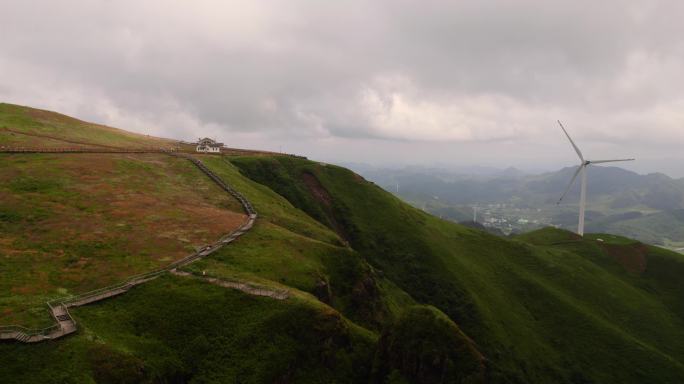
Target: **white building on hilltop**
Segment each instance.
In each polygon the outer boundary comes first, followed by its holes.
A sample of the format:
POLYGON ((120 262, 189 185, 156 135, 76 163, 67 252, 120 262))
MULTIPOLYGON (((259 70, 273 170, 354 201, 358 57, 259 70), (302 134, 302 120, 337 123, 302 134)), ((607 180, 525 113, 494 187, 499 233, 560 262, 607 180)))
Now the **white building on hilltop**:
POLYGON ((222 143, 217 143, 216 141, 209 138, 198 139, 196 150, 197 152, 210 153, 221 153, 221 148, 225 145, 222 143))

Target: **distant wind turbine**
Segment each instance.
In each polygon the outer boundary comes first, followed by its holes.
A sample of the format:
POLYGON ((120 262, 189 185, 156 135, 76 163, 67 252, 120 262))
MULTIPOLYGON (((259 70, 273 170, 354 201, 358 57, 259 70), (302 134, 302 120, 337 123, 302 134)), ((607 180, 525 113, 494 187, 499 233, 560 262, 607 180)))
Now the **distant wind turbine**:
POLYGON ((567 187, 557 204, 559 204, 565 197, 574 183, 578 175, 581 173, 581 188, 579 210, 579 220, 577 233, 582 237, 584 234, 584 228, 585 214, 586 198, 587 178, 586 174, 587 168, 590 164, 595 164, 612 162, 631 161, 636 159, 593 160, 585 160, 582 153, 559 120, 558 123, 570 142, 575 151, 579 157, 581 162, 567 187))

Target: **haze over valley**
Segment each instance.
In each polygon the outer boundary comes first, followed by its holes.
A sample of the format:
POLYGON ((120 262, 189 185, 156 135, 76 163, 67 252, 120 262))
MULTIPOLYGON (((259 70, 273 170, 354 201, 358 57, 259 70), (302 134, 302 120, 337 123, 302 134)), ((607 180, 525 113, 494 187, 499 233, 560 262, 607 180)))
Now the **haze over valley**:
MULTIPOLYGON (((577 226, 577 206, 579 198, 579 185, 574 185, 562 203, 557 204, 576 168, 570 167, 554 172, 532 174, 515 169, 471 168, 453 170, 435 167, 380 168, 361 164, 348 165, 365 177, 417 207, 443 218, 458 222, 473 221, 474 210, 478 210, 478 222, 487 227, 500 230, 503 234, 520 233, 546 226, 554 226, 574 231, 577 226)), ((684 179, 675 179, 661 173, 642 175, 616 167, 593 167, 588 174, 589 179, 587 225, 589 231, 610 233, 636 238, 645 242, 681 251, 684 246, 684 179)))

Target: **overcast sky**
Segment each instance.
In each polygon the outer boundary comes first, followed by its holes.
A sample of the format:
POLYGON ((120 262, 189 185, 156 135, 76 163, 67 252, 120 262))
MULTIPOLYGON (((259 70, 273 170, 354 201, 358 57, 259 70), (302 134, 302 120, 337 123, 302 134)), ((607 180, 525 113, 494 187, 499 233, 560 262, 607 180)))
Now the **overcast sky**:
POLYGON ((638 157, 638 161, 626 167, 641 172, 659 171, 684 177, 684 22, 684 1, 400 1, 120 1, 14 1, 0 0, 0 101, 50 109, 88 120, 139 132, 187 140, 203 136, 215 137, 230 146, 280 150, 331 162, 512 166, 530 169, 552 169, 579 161, 555 122, 560 118, 589 158, 638 157))

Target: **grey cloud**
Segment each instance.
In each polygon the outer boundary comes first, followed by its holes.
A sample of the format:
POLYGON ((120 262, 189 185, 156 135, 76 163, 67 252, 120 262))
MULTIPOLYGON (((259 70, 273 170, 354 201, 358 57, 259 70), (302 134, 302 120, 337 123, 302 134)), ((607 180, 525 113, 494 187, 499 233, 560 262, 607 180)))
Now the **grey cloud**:
POLYGON ((512 164, 524 157, 501 143, 512 143, 561 163, 563 146, 553 125, 556 118, 566 119, 579 140, 601 147, 612 143, 612 150, 654 156, 664 150, 677 158, 673 148, 684 143, 682 124, 684 45, 679 41, 684 29, 678 18, 684 5, 674 1, 631 2, 615 1, 417 1, 400 0, 336 2, 303 1, 274 2, 224 1, 97 1, 25 2, 0 0, 0 99, 56 109, 116 126, 168 136, 193 137, 209 133, 226 137, 272 148, 286 142, 309 154, 346 160, 344 149, 333 149, 351 141, 375 150, 374 154, 354 153, 357 158, 399 160, 393 141, 416 144, 415 161, 493 161, 512 164), (444 144, 489 143, 492 155, 484 155, 487 151, 456 150, 444 159, 430 152, 444 144), (543 154, 540 143, 557 149, 543 154))

